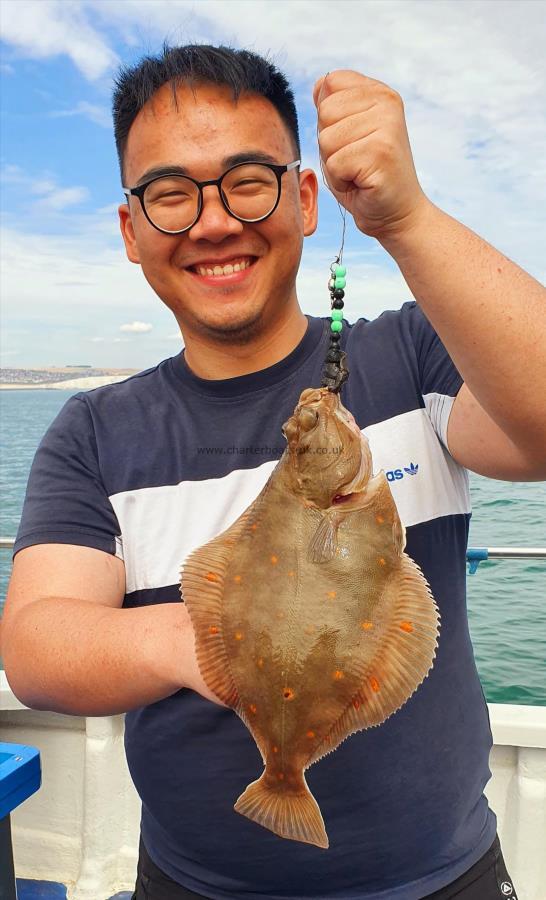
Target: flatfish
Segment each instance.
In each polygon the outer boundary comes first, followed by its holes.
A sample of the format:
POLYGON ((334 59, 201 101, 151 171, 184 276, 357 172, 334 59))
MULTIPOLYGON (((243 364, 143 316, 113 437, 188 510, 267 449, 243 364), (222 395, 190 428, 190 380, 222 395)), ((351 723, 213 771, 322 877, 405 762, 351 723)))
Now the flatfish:
POLYGON ((202 676, 211 690, 244 721, 259 748, 265 768, 236 801, 234 809, 282 837, 328 848, 328 839, 320 810, 306 783, 304 771, 334 749, 351 734, 381 724, 410 698, 433 666, 439 630, 439 612, 421 570, 405 552, 405 532, 383 470, 374 476, 368 442, 336 394, 324 387, 304 389, 293 414, 282 427, 288 446, 257 498, 228 529, 187 556, 181 571, 181 592, 195 630, 197 657, 202 676))

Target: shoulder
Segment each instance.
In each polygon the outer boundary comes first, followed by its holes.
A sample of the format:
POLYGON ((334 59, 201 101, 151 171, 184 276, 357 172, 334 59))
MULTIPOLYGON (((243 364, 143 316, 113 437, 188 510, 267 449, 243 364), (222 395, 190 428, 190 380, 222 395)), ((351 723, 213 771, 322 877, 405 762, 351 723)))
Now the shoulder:
POLYGON ((90 408, 115 403, 120 400, 141 396, 158 389, 159 383, 166 375, 166 370, 170 364, 170 357, 154 366, 135 373, 122 380, 81 392, 75 396, 79 399, 86 401, 90 408))

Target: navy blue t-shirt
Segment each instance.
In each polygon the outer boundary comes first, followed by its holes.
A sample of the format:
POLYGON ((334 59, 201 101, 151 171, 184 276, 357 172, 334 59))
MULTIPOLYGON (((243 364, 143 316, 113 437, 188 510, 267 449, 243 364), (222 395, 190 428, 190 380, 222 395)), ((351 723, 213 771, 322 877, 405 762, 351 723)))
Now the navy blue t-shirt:
MULTIPOLYGON (((423 570, 441 612, 441 628, 434 668, 411 699, 382 725, 355 734, 308 770, 305 778, 322 811, 330 841, 329 850, 281 838, 232 810, 237 797, 263 771, 262 759, 251 735, 233 711, 214 705, 188 689, 126 714, 125 740, 128 764, 142 803, 142 836, 151 858, 166 874, 193 892, 218 900, 241 897, 250 900, 417 900, 455 880, 484 854, 494 839, 497 822, 482 792, 490 776, 488 761, 492 741, 487 709, 476 668, 468 628, 465 595, 465 559, 470 511, 467 473, 449 455, 446 437, 448 416, 462 380, 435 332, 415 303, 405 303, 401 310, 343 326, 342 345, 348 355, 350 376, 340 396, 369 440, 375 472, 385 470, 407 535, 406 551, 423 570)), ((189 553, 229 527, 261 491, 286 445, 280 426, 291 416, 303 388, 320 386, 329 333, 329 320, 308 316, 308 329, 297 347, 283 360, 259 372, 223 380, 200 379, 187 366, 183 352, 122 382, 71 397, 43 438, 32 467, 15 552, 33 544, 49 542, 85 545, 118 555, 126 563, 125 608, 179 601, 179 569, 189 553)))

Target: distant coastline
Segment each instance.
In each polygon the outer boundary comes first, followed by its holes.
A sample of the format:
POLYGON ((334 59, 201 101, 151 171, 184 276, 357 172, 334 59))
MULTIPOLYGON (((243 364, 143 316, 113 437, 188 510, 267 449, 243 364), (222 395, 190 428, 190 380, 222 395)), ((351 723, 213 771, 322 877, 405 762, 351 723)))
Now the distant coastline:
POLYGON ((98 368, 87 366, 67 366, 63 367, 50 367, 11 369, 5 368, 0 369, 0 390, 28 390, 43 389, 66 390, 89 390, 124 380, 139 371, 135 369, 120 369, 98 368))

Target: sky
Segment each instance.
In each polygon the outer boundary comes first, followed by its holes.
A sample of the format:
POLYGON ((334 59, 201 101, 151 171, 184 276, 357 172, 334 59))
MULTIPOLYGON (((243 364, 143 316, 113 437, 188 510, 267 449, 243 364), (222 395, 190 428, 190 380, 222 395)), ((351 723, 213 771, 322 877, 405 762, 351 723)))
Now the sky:
MULTIPOLYGON (((117 207, 122 201, 110 109, 113 81, 119 66, 159 52, 163 44, 209 43, 249 49, 265 55, 289 77, 299 111, 303 166, 319 170, 313 83, 328 70, 352 69, 391 85, 403 98, 414 159, 421 186, 432 202, 482 236, 542 282, 546 281, 546 0, 336 0, 158 0, 0 0, 1 58, 0 136, 1 252, 0 312, 2 329, 0 364, 4 367, 80 365, 144 369, 179 351, 182 345, 176 321, 146 281, 140 268, 127 260, 118 225, 117 207)), ((396 308, 413 297, 393 260, 375 240, 360 233, 348 215, 344 259, 348 269, 345 310, 349 322, 396 308)), ((341 216, 321 179, 318 232, 305 241, 297 293, 304 313, 329 315, 328 270, 341 245, 341 216)))

